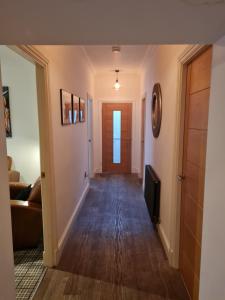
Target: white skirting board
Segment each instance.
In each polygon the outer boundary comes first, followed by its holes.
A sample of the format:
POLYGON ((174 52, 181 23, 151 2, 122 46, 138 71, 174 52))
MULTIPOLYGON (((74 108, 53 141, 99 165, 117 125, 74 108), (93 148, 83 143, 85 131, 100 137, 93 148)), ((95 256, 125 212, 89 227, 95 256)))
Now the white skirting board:
POLYGON ((168 240, 166 236, 163 228, 161 224, 157 225, 157 227, 160 238, 161 241, 164 249, 168 258, 169 262, 170 262, 172 250, 170 247, 169 241, 168 240))
POLYGON ((85 188, 72 215, 69 220, 65 229, 58 243, 55 256, 56 258, 56 265, 58 264, 62 254, 63 250, 64 247, 68 239, 71 229, 71 227, 73 223, 77 217, 80 210, 86 198, 86 196, 89 190, 90 184, 88 183, 85 188))

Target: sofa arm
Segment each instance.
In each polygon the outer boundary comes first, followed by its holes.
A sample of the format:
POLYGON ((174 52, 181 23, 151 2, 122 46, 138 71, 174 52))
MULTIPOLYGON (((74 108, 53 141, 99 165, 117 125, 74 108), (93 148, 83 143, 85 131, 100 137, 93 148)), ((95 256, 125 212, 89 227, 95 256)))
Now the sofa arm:
POLYGON ((29 186, 27 185, 29 184, 15 182, 11 182, 9 183, 10 193, 10 199, 15 199, 21 190, 29 186))
POLYGON ((14 250, 29 248, 38 246, 42 236, 42 212, 40 208, 34 207, 29 205, 28 201, 11 200, 10 202, 11 206, 12 226, 13 240, 13 244, 14 250))
POLYGON ((8 170, 9 182, 19 182, 20 178, 20 172, 14 170, 10 170, 9 172, 8 170))

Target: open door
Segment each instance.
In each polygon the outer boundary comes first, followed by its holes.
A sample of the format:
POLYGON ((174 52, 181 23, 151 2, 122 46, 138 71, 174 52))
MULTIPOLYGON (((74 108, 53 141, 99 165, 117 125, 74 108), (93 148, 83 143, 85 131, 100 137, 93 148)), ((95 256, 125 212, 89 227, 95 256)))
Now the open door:
POLYGON ((180 234, 180 271, 191 298, 194 300, 198 300, 201 253, 202 228, 204 191, 206 150, 208 123, 209 98, 210 90, 211 69, 212 53, 212 47, 210 47, 189 63, 187 67, 185 110, 184 140, 183 151, 183 169, 182 174, 177 178, 182 182, 181 201, 180 234))
POLYGON ((93 173, 93 101, 90 96, 88 96, 87 105, 87 117, 88 135, 88 172, 89 178, 92 178, 94 174, 93 173))

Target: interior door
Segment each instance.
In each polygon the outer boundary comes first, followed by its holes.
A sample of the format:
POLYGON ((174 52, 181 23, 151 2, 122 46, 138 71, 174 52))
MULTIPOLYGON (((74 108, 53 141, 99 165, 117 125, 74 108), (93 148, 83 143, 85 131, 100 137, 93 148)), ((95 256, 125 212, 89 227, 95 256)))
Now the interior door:
POLYGON ((180 238, 180 271, 186 286, 189 292, 191 299, 198 299, 201 252, 202 226, 204 190, 205 166, 207 135, 210 85, 211 70, 212 48, 210 47, 193 60, 188 66, 187 71, 185 117, 184 139, 183 160, 183 174, 180 178, 182 182, 181 217, 180 238))
POLYGON ((131 143, 132 121, 132 103, 104 103, 102 106, 102 171, 109 173, 131 173, 131 143))
POLYGON ((93 101, 92 99, 88 99, 87 104, 87 116, 88 134, 88 173, 90 178, 94 177, 93 176, 93 101))
POLYGON ((143 180, 144 166, 144 155, 145 139, 145 111, 146 99, 144 98, 142 99, 141 118, 141 177, 143 180))

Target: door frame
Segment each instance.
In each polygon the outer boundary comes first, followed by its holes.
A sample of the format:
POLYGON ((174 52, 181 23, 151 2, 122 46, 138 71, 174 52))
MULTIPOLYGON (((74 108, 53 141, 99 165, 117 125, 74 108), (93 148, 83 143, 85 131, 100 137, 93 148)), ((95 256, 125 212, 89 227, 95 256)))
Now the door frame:
POLYGON ((177 109, 176 116, 176 130, 175 135, 176 139, 175 142, 174 161, 173 184, 172 182, 173 191, 171 215, 171 228, 170 235, 171 247, 169 253, 169 264, 175 268, 179 268, 179 258, 180 236, 180 226, 181 204, 181 184, 177 179, 177 175, 182 174, 183 166, 183 146, 184 138, 183 140, 184 132, 185 104, 186 86, 186 80, 187 68, 188 64, 191 61, 209 47, 209 45, 191 45, 186 48, 183 52, 178 59, 178 66, 177 64, 178 72, 178 81, 177 98, 176 105, 177 109))
POLYGON ((36 70, 37 97, 39 129, 40 151, 41 184, 42 186, 42 210, 44 246, 43 259, 44 265, 51 267, 55 266, 57 263, 57 243, 56 220, 55 185, 54 176, 53 143, 52 120, 50 105, 49 78, 49 63, 46 57, 32 45, 17 45, 15 46, 7 46, 12 50, 26 59, 35 64, 36 70))

